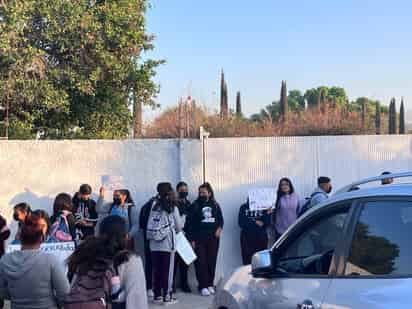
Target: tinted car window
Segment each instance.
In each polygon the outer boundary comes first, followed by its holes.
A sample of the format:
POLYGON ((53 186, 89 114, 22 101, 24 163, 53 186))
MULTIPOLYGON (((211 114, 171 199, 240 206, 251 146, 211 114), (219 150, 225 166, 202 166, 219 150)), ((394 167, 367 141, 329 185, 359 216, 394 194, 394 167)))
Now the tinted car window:
POLYGON ((330 264, 336 245, 342 234, 344 225, 349 210, 345 210, 332 214, 314 222, 309 224, 305 230, 291 243, 281 255, 279 266, 283 271, 290 273, 313 274, 327 274, 329 270, 330 264))
POLYGON ((358 223, 355 232, 345 270, 346 275, 366 276, 377 275, 412 275, 412 243, 411 239, 412 235, 412 202, 399 201, 379 201, 367 202, 364 206, 358 223))

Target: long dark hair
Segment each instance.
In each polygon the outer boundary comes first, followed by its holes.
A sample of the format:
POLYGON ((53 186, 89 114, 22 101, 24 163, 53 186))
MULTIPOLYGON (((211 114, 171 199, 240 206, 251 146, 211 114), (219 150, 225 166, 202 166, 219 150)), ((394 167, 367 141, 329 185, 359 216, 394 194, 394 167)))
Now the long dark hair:
POLYGON ((126 223, 124 219, 118 216, 107 216, 101 223, 99 229, 99 236, 87 238, 83 243, 78 246, 73 254, 69 257, 68 261, 69 279, 71 280, 74 274, 84 275, 90 270, 103 267, 107 267, 111 262, 116 267, 125 262, 128 261, 130 253, 126 250, 127 244, 126 235, 127 237, 126 223))
POLYGON ((283 196, 287 194, 282 191, 281 186, 282 182, 284 181, 288 182, 290 189, 290 190, 289 194, 293 194, 295 192, 294 187, 290 179, 285 177, 279 181, 277 193, 276 206, 277 207, 279 206, 280 200, 282 196, 283 196))
POLYGON ((209 192, 210 196, 209 200, 214 203, 216 203, 214 192, 214 191, 210 183, 208 182, 207 182, 203 183, 203 184, 199 186, 199 190, 201 189, 205 189, 209 192))
POLYGON ((72 212, 73 210, 73 208, 72 199, 70 195, 66 193, 61 193, 57 195, 54 201, 53 208, 53 216, 55 216, 62 212, 64 210, 66 210, 72 212))
POLYGON ((31 216, 32 216, 36 217, 40 219, 44 219, 46 221, 47 227, 47 237, 50 234, 51 222, 50 218, 47 212, 43 210, 36 210, 32 212, 31 216))
POLYGON ((126 196, 125 203, 128 203, 130 207, 131 206, 134 206, 134 202, 132 197, 130 191, 126 189, 122 189, 118 190, 114 190, 117 192, 122 195, 126 196))

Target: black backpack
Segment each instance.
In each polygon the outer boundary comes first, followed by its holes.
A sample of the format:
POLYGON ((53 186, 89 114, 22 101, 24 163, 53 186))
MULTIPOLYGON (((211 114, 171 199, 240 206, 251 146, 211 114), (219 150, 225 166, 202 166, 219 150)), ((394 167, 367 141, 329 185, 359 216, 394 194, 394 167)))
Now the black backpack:
POLYGON ((305 203, 300 207, 297 210, 297 216, 298 218, 303 215, 306 211, 310 209, 311 207, 312 198, 318 194, 321 194, 321 192, 313 192, 310 197, 306 197, 305 199, 305 203))

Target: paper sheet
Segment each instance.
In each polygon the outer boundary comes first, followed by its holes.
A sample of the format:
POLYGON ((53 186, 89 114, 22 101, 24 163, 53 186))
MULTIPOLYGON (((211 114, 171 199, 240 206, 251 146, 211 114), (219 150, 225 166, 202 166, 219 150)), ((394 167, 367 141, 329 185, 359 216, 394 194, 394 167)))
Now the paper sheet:
POLYGON ((176 235, 176 250, 177 252, 186 264, 189 265, 193 263, 197 258, 197 257, 191 245, 187 239, 182 232, 181 232, 176 235))
POLYGON ((250 190, 248 195, 249 197, 249 206, 251 211, 255 211, 264 210, 275 207, 276 197, 277 192, 275 188, 256 188, 250 190))

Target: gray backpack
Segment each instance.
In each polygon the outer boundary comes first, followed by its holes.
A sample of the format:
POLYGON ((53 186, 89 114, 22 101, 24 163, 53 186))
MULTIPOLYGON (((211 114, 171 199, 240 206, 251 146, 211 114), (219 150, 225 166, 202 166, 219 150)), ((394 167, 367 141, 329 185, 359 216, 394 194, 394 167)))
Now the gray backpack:
POLYGON ((170 232, 171 228, 171 224, 168 215, 157 206, 155 202, 151 209, 149 216, 146 233, 147 240, 161 241, 165 239, 170 232))

